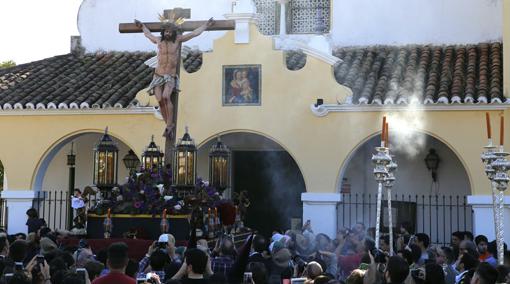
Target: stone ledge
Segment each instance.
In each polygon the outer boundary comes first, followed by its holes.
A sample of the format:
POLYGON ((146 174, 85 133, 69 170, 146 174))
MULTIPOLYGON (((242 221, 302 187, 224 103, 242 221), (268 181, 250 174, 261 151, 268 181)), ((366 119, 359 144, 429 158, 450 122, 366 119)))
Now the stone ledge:
POLYGON ((302 193, 301 196, 301 201, 308 203, 322 203, 320 204, 329 203, 336 203, 341 202, 341 195, 337 193, 302 193))
POLYGON ((29 190, 5 190, 0 193, 2 198, 5 199, 12 200, 21 199, 19 200, 28 199, 33 199, 37 196, 36 195, 35 191, 29 190))
MULTIPOLYGON (((491 195, 471 195, 467 197, 467 203, 474 206, 478 205, 483 206, 492 206, 493 203, 491 195)), ((510 196, 506 195, 505 194, 504 200, 504 204, 506 205, 510 205, 510 196)))

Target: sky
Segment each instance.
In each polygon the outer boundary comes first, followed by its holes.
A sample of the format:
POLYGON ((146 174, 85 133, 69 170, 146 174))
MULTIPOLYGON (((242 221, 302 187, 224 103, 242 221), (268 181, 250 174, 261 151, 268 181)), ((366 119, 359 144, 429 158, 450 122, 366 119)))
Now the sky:
POLYGON ((13 60, 18 64, 30 62, 50 57, 57 55, 69 53, 70 49, 70 39, 71 35, 79 35, 77 27, 77 13, 82 0, 0 0, 0 62, 8 60, 13 60))

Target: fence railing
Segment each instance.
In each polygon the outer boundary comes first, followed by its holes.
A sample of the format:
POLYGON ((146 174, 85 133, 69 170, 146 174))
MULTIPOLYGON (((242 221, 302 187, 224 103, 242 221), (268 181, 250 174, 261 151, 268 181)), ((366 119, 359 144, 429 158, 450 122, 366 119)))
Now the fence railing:
MULTIPOLYGON (((36 196, 33 202, 33 207, 38 210, 40 218, 44 218, 49 228, 54 229, 72 229, 68 227, 69 216, 68 212, 71 201, 71 195, 66 191, 54 190, 52 191, 40 191, 36 193, 36 196)), ((90 201, 86 203, 86 207, 89 208, 96 202, 96 196, 89 196, 90 201)))
MULTIPOLYGON (((409 223, 413 228, 415 233, 425 233, 429 235, 432 243, 441 245, 450 243, 451 234, 456 231, 472 231, 473 225, 472 210, 471 206, 467 204, 467 197, 462 195, 402 195, 396 194, 392 196, 392 209, 394 232, 398 234, 397 229, 403 222, 409 223)), ((338 216, 337 223, 339 229, 346 227, 350 228, 357 222, 363 222, 367 228, 374 228, 376 224, 376 216, 377 194, 363 194, 353 193, 351 194, 342 194, 342 200, 337 207, 338 216)), ((387 196, 383 194, 383 208, 381 216, 381 226, 383 231, 387 231, 388 223, 387 196)))
MULTIPOLYGON (((472 231, 473 226, 472 209, 467 203, 467 196, 459 195, 396 195, 392 196, 393 222, 395 229, 403 222, 409 223, 413 228, 415 232, 422 232, 428 234, 431 238, 431 242, 437 244, 449 244, 451 233, 457 231, 472 231)), ((338 228, 351 227, 357 222, 363 222, 367 228, 374 228, 376 223, 376 194, 353 194, 342 194, 342 199, 337 208, 337 220, 338 228)), ((53 229, 67 229, 69 215, 68 210, 71 199, 68 191, 38 191, 32 206, 38 210, 40 217, 45 219, 49 227, 53 229)), ((387 197, 383 194, 383 211, 381 215, 381 225, 383 231, 387 230, 388 224, 387 197)), ((0 221, 6 219, 4 215, 5 202, 0 199, 0 221)), ((89 202, 85 205, 89 208, 95 204, 95 197, 91 196, 89 202)))

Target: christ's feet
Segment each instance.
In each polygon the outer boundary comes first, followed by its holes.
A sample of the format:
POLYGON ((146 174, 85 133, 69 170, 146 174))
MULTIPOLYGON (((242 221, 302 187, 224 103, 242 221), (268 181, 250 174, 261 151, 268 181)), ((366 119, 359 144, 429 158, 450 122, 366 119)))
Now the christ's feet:
POLYGON ((173 134, 175 126, 174 124, 167 126, 164 131, 163 136, 164 137, 170 139, 174 138, 173 137, 173 134))

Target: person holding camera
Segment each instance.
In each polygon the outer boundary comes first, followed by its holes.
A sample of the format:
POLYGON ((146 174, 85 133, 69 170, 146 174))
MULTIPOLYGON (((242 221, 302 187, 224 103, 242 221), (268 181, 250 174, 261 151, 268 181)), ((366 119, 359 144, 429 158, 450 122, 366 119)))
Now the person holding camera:
POLYGON ((139 272, 138 271, 137 278, 145 278, 150 280, 155 273, 161 282, 164 282, 166 278, 165 268, 170 262, 169 256, 161 250, 156 250, 152 252, 149 258, 149 273, 139 272))
POLYGON ((51 284, 50 269, 49 265, 44 259, 39 256, 34 256, 28 263, 25 268, 22 264, 15 266, 14 270, 4 270, 4 274, 2 280, 6 283, 28 283, 47 284, 51 284))
POLYGON ((176 253, 175 240, 174 236, 170 234, 162 234, 158 239, 152 243, 143 259, 139 262, 138 275, 146 274, 152 271, 156 271, 160 278, 164 279, 168 276, 165 272, 168 268, 170 271, 170 276, 176 273, 171 273, 172 271, 176 272, 180 266, 182 262, 180 256, 176 253), (152 263, 151 258, 152 254, 157 251, 162 252, 157 254, 157 256, 153 261, 156 266, 156 270, 151 264, 152 263), (160 270, 159 266, 163 259, 165 259, 163 266, 160 270), (170 269, 173 267, 178 267, 174 269, 170 269), (165 258, 163 254, 167 256, 165 258))
POLYGON ((233 241, 225 236, 220 238, 219 238, 213 253, 216 256, 211 259, 211 266, 214 273, 223 274, 224 276, 228 276, 234 264, 236 252, 233 241))

